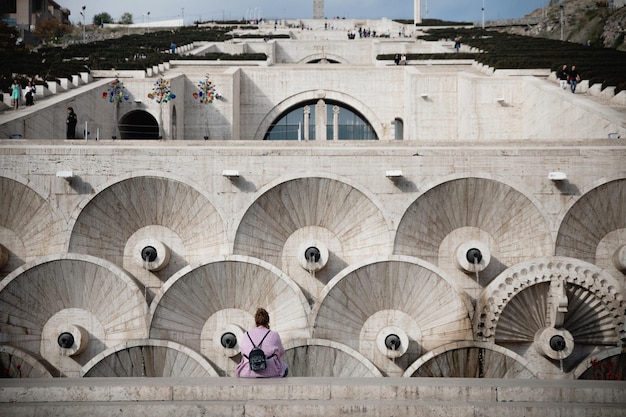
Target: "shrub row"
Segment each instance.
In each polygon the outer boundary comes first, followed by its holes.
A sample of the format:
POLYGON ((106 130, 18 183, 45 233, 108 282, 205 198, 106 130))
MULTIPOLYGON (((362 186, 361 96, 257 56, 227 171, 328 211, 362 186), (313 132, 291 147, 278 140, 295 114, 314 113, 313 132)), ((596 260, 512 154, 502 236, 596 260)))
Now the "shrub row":
MULTIPOLYGON (((590 84, 601 83, 603 88, 610 86, 615 86, 615 93, 626 89, 626 53, 615 49, 591 47, 580 44, 547 39, 530 37, 491 30, 454 28, 433 29, 420 38, 431 41, 460 39, 462 43, 483 51, 483 53, 475 54, 473 59, 497 69, 519 69, 548 68, 555 71, 564 64, 576 66, 583 79, 589 80, 590 84)), ((460 57, 460 54, 448 54, 453 58, 460 57)))

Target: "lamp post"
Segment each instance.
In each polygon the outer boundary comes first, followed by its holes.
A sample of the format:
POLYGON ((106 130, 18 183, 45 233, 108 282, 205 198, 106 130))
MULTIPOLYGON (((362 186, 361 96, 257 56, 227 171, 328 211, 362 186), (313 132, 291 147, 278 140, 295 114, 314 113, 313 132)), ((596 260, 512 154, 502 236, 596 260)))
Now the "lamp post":
POLYGON ((563 41, 564 37, 564 7, 561 0, 560 3, 559 7, 560 9, 560 40, 563 41))
POLYGON ((80 13, 83 19, 83 43, 85 43, 86 39, 85 24, 86 26, 86 6, 82 6, 82 10, 80 13))
POLYGON ((485 27, 485 0, 483 0, 482 5, 482 10, 481 8, 482 14, 482 28, 484 31, 485 27))

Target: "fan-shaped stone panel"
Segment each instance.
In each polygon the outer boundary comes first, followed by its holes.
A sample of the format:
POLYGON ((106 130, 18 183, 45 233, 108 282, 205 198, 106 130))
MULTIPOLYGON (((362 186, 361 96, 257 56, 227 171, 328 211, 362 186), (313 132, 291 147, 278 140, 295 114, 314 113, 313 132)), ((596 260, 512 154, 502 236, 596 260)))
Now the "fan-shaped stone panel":
POLYGON ((0 176, 0 230, 0 245, 4 247, 8 256, 5 264, 0 264, 0 277, 4 276, 25 263, 39 257, 62 252, 63 227, 64 221, 51 207, 46 199, 27 186, 17 181, 0 176))
POLYGON ((308 340, 297 340, 285 345, 285 353, 282 358, 289 366, 289 376, 297 377, 379 377, 384 375, 366 358, 358 352, 344 345, 331 341, 320 339, 310 339, 308 340))
MULTIPOLYGON (((176 341, 200 352, 214 364, 225 360, 219 345, 214 339, 221 336, 220 330, 225 329, 231 325, 243 330, 254 326, 254 313, 258 307, 263 307, 270 313, 272 329, 279 332, 284 342, 294 338, 309 337, 308 320, 309 309, 307 301, 301 291, 292 280, 270 265, 255 259, 238 256, 233 256, 201 265, 194 269, 188 267, 178 273, 163 286, 151 306, 151 315, 150 338, 176 341), (229 311, 219 320, 212 320, 225 310, 229 311)), ((228 372, 237 364, 222 365, 221 371, 228 372)))
POLYGON ((516 378, 528 379, 536 377, 530 365, 525 359, 515 353, 498 346, 477 342, 461 342, 443 346, 430 352, 419 359, 405 372, 405 376, 414 377, 430 377, 471 378, 516 378))
POLYGON ((625 304, 623 298, 624 289, 621 284, 606 272, 588 263, 570 258, 554 257, 537 259, 519 264, 503 273, 485 288, 477 303, 475 325, 476 336, 480 339, 495 338, 501 342, 519 342, 530 341, 534 330, 545 325, 548 302, 546 289, 551 281, 559 279, 567 283, 568 309, 565 321, 577 335, 580 341, 586 343, 614 343, 622 337, 618 334, 623 318, 625 304), (521 292, 523 296, 517 297, 521 292))
POLYGON ((617 380, 624 381, 626 377, 626 354, 621 347, 611 347, 595 352, 578 365, 576 369, 572 372, 574 378, 592 380, 617 380))
POLYGON ((341 243, 341 253, 337 255, 349 263, 369 256, 390 253, 391 247, 388 228, 382 213, 367 196, 349 185, 333 179, 313 177, 290 180, 275 187, 260 196, 243 217, 238 228, 234 244, 234 253, 252 256, 265 260, 282 269, 281 258, 285 243, 293 233, 302 228, 316 226, 330 231, 341 243))
POLYGON ((0 283, 0 336, 2 342, 41 356, 66 375, 71 376, 80 370, 80 366, 107 347, 118 344, 126 340, 146 337, 148 308, 142 293, 129 275, 113 265, 89 256, 72 254, 59 257, 44 258, 33 264, 28 264, 15 271, 0 283), (77 339, 83 335, 82 346, 62 350, 57 339, 62 333, 70 333, 77 339), (78 332, 78 328, 84 329, 85 333, 78 332))
MULTIPOLYGON (((446 237, 456 230, 462 228, 475 228, 487 234, 497 243, 497 251, 493 251, 492 258, 497 258, 501 264, 509 266, 526 259, 552 254, 552 241, 546 220, 539 209, 530 199, 511 187, 496 181, 480 178, 463 178, 441 184, 424 193, 408 209, 399 224, 395 241, 394 253, 415 256, 442 267, 453 262, 455 258, 439 260, 440 248, 446 237)), ((501 267, 499 272, 506 267, 501 267)))
MULTIPOLYGON (((584 194, 567 212, 561 222, 556 242, 556 254, 569 257, 581 259, 591 263, 596 263, 596 255, 598 246, 605 236, 614 231, 626 228, 626 179, 619 179, 603 184, 584 194)), ((619 247, 615 246, 609 255, 613 254, 619 247)))
POLYGON ((58 375, 58 371, 41 359, 14 347, 6 345, 0 345, 0 367, 1 371, 0 378, 51 378, 58 375))
POLYGON ((126 343, 116 346, 101 353, 84 366, 82 373, 84 377, 218 377, 217 373, 201 355, 186 347, 174 342, 151 340, 141 340, 126 343))
POLYGON ((162 226, 171 230, 183 241, 185 253, 184 257, 189 262, 196 262, 208 256, 219 254, 220 247, 224 244, 225 235, 223 222, 219 214, 207 197, 191 186, 173 179, 154 176, 143 176, 126 179, 112 185, 100 192, 86 204, 76 219, 69 244, 69 251, 97 256, 111 261, 121 266, 127 241, 137 231, 148 226, 162 226))
MULTIPOLYGON (((563 321, 554 332, 554 335, 567 332, 573 337, 573 346, 570 353, 559 360, 552 362, 552 366, 563 372, 569 371, 584 357, 599 346, 614 346, 617 342, 617 335, 614 318, 596 295, 583 288, 576 285, 566 284, 567 310, 564 314, 563 321)), ((531 351, 536 352, 538 346, 542 352, 544 348, 541 339, 537 335, 546 328, 552 327, 548 310, 551 302, 549 295, 551 283, 540 283, 527 288, 516 295, 513 299, 509 301, 499 318, 495 336, 495 342, 517 351, 523 352, 534 343, 536 347, 531 351)))
POLYGON ((397 372, 392 353, 380 347, 379 336, 387 331, 418 345, 418 349, 413 349, 413 355, 418 355, 421 350, 429 350, 450 342, 471 338, 471 306, 457 285, 448 281, 429 265, 411 258, 395 257, 347 270, 329 283, 325 289, 325 295, 314 315, 314 337, 336 341, 362 353, 380 369, 389 374, 397 372))

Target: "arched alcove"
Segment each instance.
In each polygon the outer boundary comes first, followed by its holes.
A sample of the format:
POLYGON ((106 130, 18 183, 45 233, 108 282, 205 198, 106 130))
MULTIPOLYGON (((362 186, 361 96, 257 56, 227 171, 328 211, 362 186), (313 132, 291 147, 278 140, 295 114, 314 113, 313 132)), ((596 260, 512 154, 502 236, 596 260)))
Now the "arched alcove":
POLYGON ((397 140, 403 140, 404 138, 404 123, 403 119, 399 118, 395 118, 394 121, 394 139, 397 140))
POLYGON ((178 129, 177 116, 176 106, 173 106, 172 112, 171 129, 172 140, 177 140, 178 133, 178 129))
MULTIPOLYGON (((262 122, 258 125, 254 138, 256 140, 264 140, 271 128, 286 115, 291 111, 299 109, 303 111, 305 106, 315 106, 320 100, 327 104, 327 111, 332 112, 330 117, 327 113, 323 113, 326 117, 326 124, 333 128, 332 108, 337 104, 360 116, 375 133, 374 139, 381 139, 385 137, 383 124, 376 112, 371 109, 368 104, 350 95, 340 91, 320 89, 318 90, 308 90, 289 97, 274 107, 271 111, 267 113, 262 122)), ((332 139, 332 135, 327 135, 327 139, 332 139)), ((302 123, 304 126, 304 120, 302 117, 302 123)), ((291 138, 296 140, 298 136, 291 138)))
POLYGON ((359 111, 344 103, 329 99, 319 98, 296 104, 279 115, 271 124, 265 135, 264 140, 376 140, 378 137, 372 125, 359 111))
POLYGON ((159 126, 155 117, 148 112, 143 110, 134 110, 124 115, 119 122, 119 128, 121 139, 131 140, 146 139, 160 139, 159 134, 159 126))

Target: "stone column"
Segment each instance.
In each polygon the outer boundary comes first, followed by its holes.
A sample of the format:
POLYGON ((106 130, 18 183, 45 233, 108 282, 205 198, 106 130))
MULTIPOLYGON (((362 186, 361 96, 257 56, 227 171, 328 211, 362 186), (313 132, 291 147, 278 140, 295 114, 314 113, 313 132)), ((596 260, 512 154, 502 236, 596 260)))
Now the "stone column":
POLYGON ((339 107, 335 105, 334 107, 333 105, 333 140, 338 140, 339 138, 339 111, 340 111, 339 107))
POLYGON ((421 12, 422 6, 422 1, 420 0, 414 0, 414 18, 415 24, 419 24, 422 23, 422 10, 421 12))
POLYGON ((310 129, 310 115, 311 111, 309 106, 305 106, 304 109, 304 128, 303 137, 305 141, 309 141, 310 139, 310 133, 309 135, 310 129))
POLYGON ((315 140, 327 140, 327 114, 326 103, 321 99, 317 101, 316 108, 315 133, 315 140))
POLYGON ((324 19, 324 0, 313 0, 313 19, 324 19))

